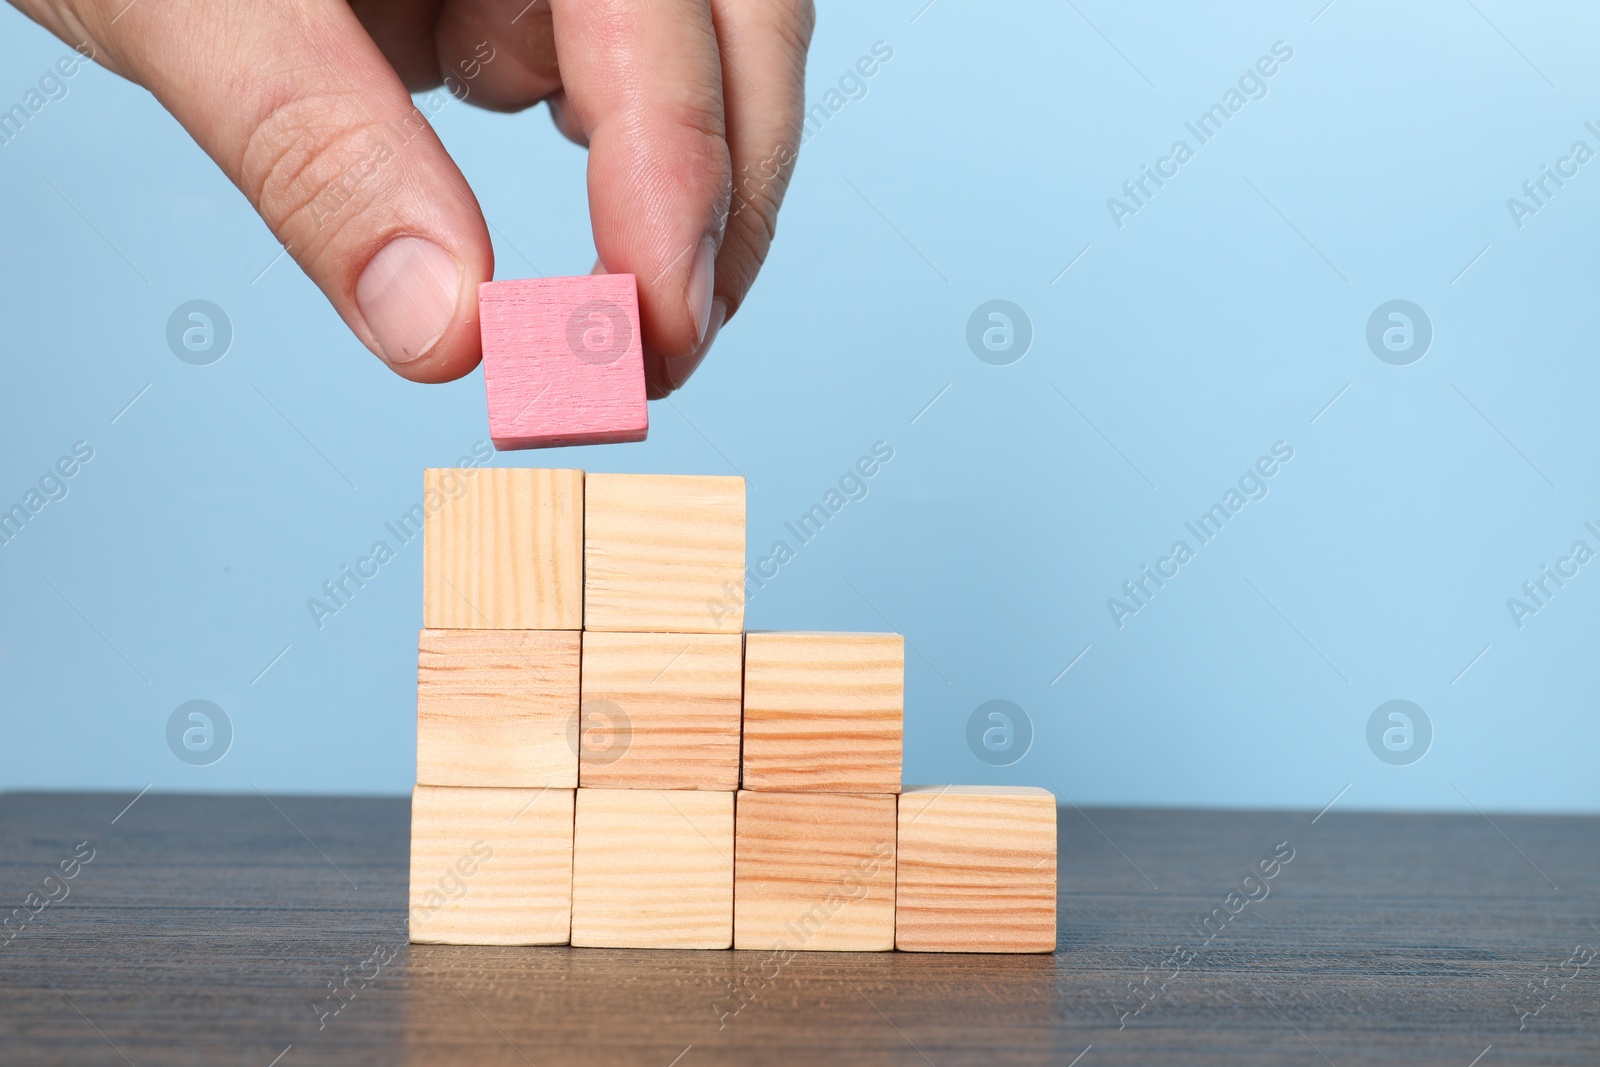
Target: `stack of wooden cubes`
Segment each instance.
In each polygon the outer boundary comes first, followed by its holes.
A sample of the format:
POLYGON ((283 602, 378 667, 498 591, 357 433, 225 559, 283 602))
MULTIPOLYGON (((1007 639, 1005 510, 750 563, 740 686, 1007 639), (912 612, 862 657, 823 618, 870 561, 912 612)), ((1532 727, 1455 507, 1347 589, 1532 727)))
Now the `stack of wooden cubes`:
POLYGON ((1048 791, 1023 787, 902 787, 904 640, 898 634, 744 632, 745 488, 740 477, 589 474, 576 470, 467 468, 425 472, 424 625, 419 641, 417 782, 412 811, 410 939, 435 943, 660 948, 1038 952, 1055 946, 1056 808, 1048 791))

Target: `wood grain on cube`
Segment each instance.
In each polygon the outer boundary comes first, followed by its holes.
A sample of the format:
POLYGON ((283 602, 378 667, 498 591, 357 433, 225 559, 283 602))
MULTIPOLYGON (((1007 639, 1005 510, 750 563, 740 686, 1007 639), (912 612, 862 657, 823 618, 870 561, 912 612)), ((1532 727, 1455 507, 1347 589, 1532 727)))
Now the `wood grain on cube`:
POLYGON ((801 791, 811 790, 892 793, 900 792, 903 740, 904 641, 899 634, 750 632, 745 640, 743 787, 752 790, 801 791))
POLYGON ((424 502, 423 615, 426 628, 573 630, 582 629, 582 569, 584 474, 579 470, 468 468, 426 470, 424 502))
POLYGON ((572 945, 597 947, 725 949, 732 943, 734 794, 730 792, 590 789, 577 789, 574 841, 572 945))
POLYGON ((418 686, 417 781, 424 784, 462 786, 544 786, 571 788, 578 784, 577 734, 579 715, 581 633, 574 631, 424 629, 419 637, 418 686))
POLYGON ((588 478, 585 503, 584 629, 596 631, 738 633, 744 628, 745 484, 741 477, 592 474, 588 478))
POLYGON ((1049 790, 1027 787, 972 786, 907 786, 899 798, 896 947, 908 951, 981 952, 1050 952, 1056 944, 1057 804, 1049 790))
POLYGON ((894 947, 896 862, 896 796, 892 794, 795 793, 742 791, 737 794, 735 840, 734 948, 854 951, 887 951, 894 947))
POLYGON ((646 438, 648 421, 636 281, 632 274, 601 275, 488 282, 479 286, 479 309, 485 386, 491 437, 497 450, 636 441, 646 438))
POLYGON ((586 787, 735 790, 739 783, 742 671, 742 635, 733 634, 617 633, 591 631, 583 633, 581 726, 579 754, 579 785, 586 787))
POLYGON ((412 796, 409 912, 410 938, 413 942, 485 945, 566 944, 570 933, 574 789, 457 788, 417 785, 412 796))

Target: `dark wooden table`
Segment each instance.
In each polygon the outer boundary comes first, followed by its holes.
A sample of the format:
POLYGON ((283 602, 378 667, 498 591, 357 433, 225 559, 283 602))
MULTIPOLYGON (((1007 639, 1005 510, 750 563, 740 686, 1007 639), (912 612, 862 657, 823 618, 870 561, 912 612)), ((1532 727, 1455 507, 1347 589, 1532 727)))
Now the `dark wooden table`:
POLYGON ((10 921, 0 933, 0 1064, 102 1064, 624 1064, 689 1067, 707 1064, 1233 1064, 1596 1064, 1600 1050, 1600 818, 1349 814, 1062 809, 1059 951, 1042 956, 803 953, 779 968, 762 953, 473 948, 407 945, 404 931, 408 805, 403 799, 142 795, 77 794, 0 795, 0 883, 10 921))

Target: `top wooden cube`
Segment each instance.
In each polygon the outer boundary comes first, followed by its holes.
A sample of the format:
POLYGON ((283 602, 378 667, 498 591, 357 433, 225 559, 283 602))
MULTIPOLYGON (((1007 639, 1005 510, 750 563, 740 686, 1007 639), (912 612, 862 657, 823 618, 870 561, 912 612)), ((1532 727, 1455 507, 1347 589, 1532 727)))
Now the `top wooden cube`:
POLYGON ((637 290, 634 275, 616 274, 490 282, 479 285, 479 310, 484 372, 491 437, 498 450, 644 440, 648 427, 637 290))
POLYGON ((423 622, 424 628, 481 629, 579 630, 583 619, 583 522, 584 472, 577 470, 469 468, 425 470, 424 573, 423 622))
POLYGON ((742 477, 588 474, 584 508, 584 628, 593 631, 630 632, 740 633, 744 625, 745 485, 742 477))

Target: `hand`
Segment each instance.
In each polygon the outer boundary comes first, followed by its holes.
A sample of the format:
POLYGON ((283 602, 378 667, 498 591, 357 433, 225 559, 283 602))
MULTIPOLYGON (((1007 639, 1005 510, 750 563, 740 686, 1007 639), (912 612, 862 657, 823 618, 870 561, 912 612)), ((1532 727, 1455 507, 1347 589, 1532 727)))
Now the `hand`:
POLYGON ((746 294, 767 252, 800 140, 804 62, 814 18, 810 0, 196 0, 16 0, 23 11, 80 51, 152 92, 246 195, 280 242, 322 290, 360 340, 404 377, 425 383, 455 379, 480 361, 476 289, 494 275, 491 239, 474 194, 408 94, 442 85, 470 103, 511 112, 547 99, 557 125, 570 138, 589 147, 588 188, 599 270, 637 274, 648 380, 653 398, 682 385, 746 294))

